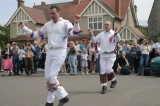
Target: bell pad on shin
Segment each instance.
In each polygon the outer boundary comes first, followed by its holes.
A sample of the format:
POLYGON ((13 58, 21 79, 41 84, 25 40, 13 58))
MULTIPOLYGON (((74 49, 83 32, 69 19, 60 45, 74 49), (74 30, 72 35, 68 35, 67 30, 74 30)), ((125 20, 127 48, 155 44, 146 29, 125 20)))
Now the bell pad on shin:
POLYGON ((100 83, 106 83, 107 82, 107 78, 106 74, 100 74, 100 83))
POLYGON ((107 74, 108 78, 108 81, 112 80, 115 76, 114 72, 110 72, 112 73, 107 74))
POLYGON ((56 91, 58 86, 61 86, 61 84, 56 84, 47 82, 47 87, 48 91, 52 92, 56 91))

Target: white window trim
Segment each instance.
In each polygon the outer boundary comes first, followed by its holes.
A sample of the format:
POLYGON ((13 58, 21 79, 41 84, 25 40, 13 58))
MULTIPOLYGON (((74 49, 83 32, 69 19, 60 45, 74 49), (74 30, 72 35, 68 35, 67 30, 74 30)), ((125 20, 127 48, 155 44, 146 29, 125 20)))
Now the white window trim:
MULTIPOLYGON (((92 17, 88 17, 88 30, 89 28, 89 20, 90 18, 94 19, 92 18, 97 18, 98 21, 98 17, 101 17, 102 19, 102 29, 96 29, 92 28, 95 30, 103 30, 104 25, 103 24, 103 16, 90 16, 92 17)), ((97 27, 98 27, 98 26, 97 25, 97 27)))

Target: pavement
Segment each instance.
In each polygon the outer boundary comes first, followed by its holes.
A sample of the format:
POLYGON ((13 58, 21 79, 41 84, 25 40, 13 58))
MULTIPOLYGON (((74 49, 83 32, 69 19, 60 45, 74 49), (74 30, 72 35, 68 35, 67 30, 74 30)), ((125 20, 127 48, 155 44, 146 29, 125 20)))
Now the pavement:
MULTIPOLYGON (((68 91, 70 101, 64 106, 160 106, 160 77, 152 76, 137 76, 133 74, 129 75, 117 75, 118 83, 116 87, 117 88, 109 88, 110 84, 109 82, 108 85, 108 90, 106 94, 100 94, 101 86, 99 82, 99 78, 98 74, 83 75, 79 74, 75 76, 66 75, 66 76, 61 75, 58 78, 66 90, 68 91)), ((45 106, 46 99, 47 95, 47 92, 46 85, 44 77, 43 71, 39 72, 35 75, 31 76, 8 76, 7 74, 4 76, 0 76, 0 106, 45 106)), ((55 105, 53 106, 57 106, 58 102, 58 99, 55 100, 55 105)))

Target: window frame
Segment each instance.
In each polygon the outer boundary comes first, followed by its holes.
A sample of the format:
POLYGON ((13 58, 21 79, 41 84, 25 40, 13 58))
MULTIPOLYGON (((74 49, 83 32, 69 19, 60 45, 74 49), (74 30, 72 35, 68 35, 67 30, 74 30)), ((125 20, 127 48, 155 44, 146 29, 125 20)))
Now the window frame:
POLYGON ((88 28, 90 28, 90 24, 92 24, 93 27, 91 28, 95 30, 103 30, 103 16, 94 16, 92 17, 88 17, 88 28), (101 29, 99 28, 99 24, 97 23, 101 23, 102 24, 101 29), (94 24, 97 24, 97 28, 95 29, 94 24), (100 22, 98 18, 101 18, 101 20, 100 22), (96 19, 96 22, 93 20, 96 19), (90 21, 91 20, 93 21, 90 21))

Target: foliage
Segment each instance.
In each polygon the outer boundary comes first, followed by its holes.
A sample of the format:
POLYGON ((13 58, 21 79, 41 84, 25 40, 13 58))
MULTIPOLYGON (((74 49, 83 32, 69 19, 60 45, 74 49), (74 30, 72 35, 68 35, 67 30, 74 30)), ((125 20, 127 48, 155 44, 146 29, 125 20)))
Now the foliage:
POLYGON ((142 33, 143 35, 144 33, 145 37, 148 37, 148 32, 147 34, 148 30, 148 27, 144 26, 138 26, 138 28, 142 33))
POLYGON ((4 48, 4 46, 8 43, 9 39, 10 35, 9 37, 10 33, 9 28, 5 26, 1 26, 0 24, 0 47, 3 48, 4 48))
POLYGON ((134 5, 135 12, 137 13, 137 5, 134 5))

